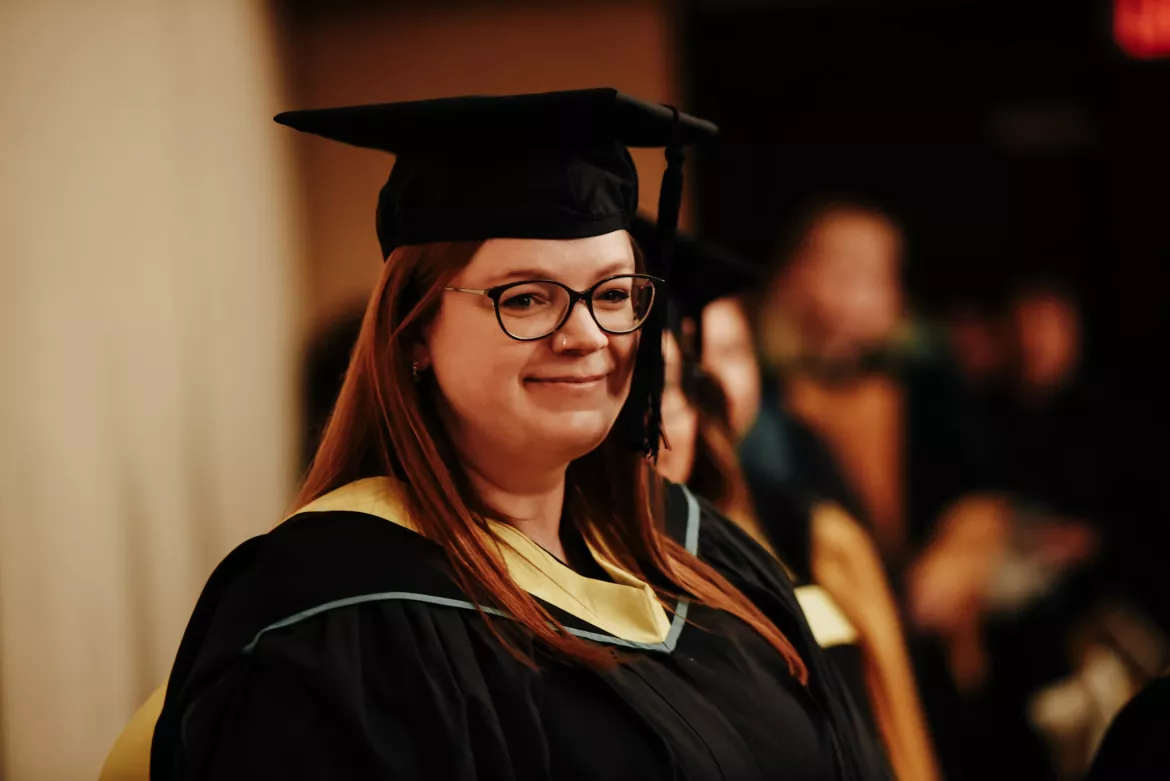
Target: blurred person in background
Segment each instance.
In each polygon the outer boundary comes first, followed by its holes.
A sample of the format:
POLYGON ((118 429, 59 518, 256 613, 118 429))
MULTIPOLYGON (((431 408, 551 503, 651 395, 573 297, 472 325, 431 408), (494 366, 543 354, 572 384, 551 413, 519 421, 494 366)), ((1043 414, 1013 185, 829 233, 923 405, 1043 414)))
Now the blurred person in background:
POLYGON ((1146 421, 1086 349, 1084 314, 1074 287, 1056 275, 1025 276, 1014 288, 1004 312, 1014 356, 1006 381, 991 405, 1007 486, 1012 490, 1017 510, 1015 555, 1006 557, 1002 567, 1028 599, 1010 599, 1001 608, 990 638, 998 658, 996 687, 1006 695, 1028 703, 1032 720, 1043 729, 1065 776, 1080 775, 1110 720, 1132 694, 1170 662, 1170 644, 1155 592, 1147 586, 1159 580, 1165 553, 1159 541, 1158 490, 1148 487, 1146 459, 1165 445, 1147 440, 1146 421))
POLYGON ((1012 355, 1009 371, 990 408, 1005 484, 1015 498, 1018 534, 1034 537, 1032 548, 1043 553, 1033 558, 1031 571, 1050 584, 1013 622, 1007 642, 1015 643, 1027 636, 1031 641, 1022 644, 1027 650, 1000 664, 1001 681, 1015 674, 1019 691, 1030 690, 1068 672, 1058 640, 1067 636, 1072 623, 1084 615, 1101 586, 1094 572, 1085 566, 1095 559, 1108 517, 1114 515, 1119 466, 1126 460, 1117 448, 1108 413, 1109 394, 1084 360, 1082 313, 1073 288, 1063 281, 1052 277, 1032 277, 1017 285, 1004 314, 1012 355))
POLYGON ((978 391, 984 391, 1001 380, 1006 366, 1007 358, 1004 339, 998 317, 985 306, 973 301, 961 301, 952 306, 943 318, 945 329, 957 363, 969 387, 978 391))
POLYGON ((990 591, 1011 531, 1008 501, 1002 492, 992 446, 960 373, 942 339, 908 315, 902 290, 903 232, 883 210, 855 200, 827 199, 812 203, 792 224, 777 255, 770 282, 754 302, 758 344, 765 372, 760 414, 741 445, 745 472, 759 484, 799 479, 846 508, 871 530, 909 624, 916 672, 947 778, 978 778, 1005 771, 1015 777, 1044 778, 1048 763, 1041 744, 1018 712, 1012 725, 989 693, 991 666, 986 634, 990 591), (1011 751, 1012 761, 985 749, 989 743, 1011 751))
MULTIPOLYGON (((888 702, 882 701, 884 680, 869 678, 863 655, 875 640, 899 643, 897 618, 890 622, 894 604, 880 573, 877 583, 866 582, 875 570, 858 568, 854 560, 865 557, 866 548, 847 544, 830 518, 814 522, 811 509, 796 497, 789 497, 786 517, 771 516, 765 526, 754 512, 739 470, 724 406, 722 415, 719 411, 723 398, 717 382, 683 358, 675 335, 667 333, 664 345, 666 376, 663 399, 663 427, 669 447, 660 454, 658 470, 666 479, 687 485, 701 498, 710 501, 720 512, 731 519, 785 566, 814 636, 843 678, 866 730, 876 738, 880 733, 896 778, 936 778, 922 769, 929 766, 929 752, 921 752, 923 745, 910 743, 911 736, 897 732, 898 725, 890 724, 888 702), (792 538, 794 527, 804 526, 804 547, 790 552, 772 541, 771 528, 781 525, 792 538), (810 570, 830 586, 823 590, 810 585, 810 570), (873 628, 892 629, 895 634, 874 632, 873 628), (844 601, 833 599, 833 592, 844 594, 844 601), (878 712, 886 719, 874 718, 878 712)), ((878 658, 883 649, 879 641, 878 658)))
POLYGON ((1005 317, 1011 341, 1012 363, 992 411, 996 431, 998 453, 1009 488, 1035 505, 1035 511, 1063 520, 1070 545, 1083 550, 1094 546, 1091 538, 1107 531, 1104 525, 1116 508, 1121 479, 1127 460, 1110 408, 1119 401, 1118 395, 1088 361, 1084 346, 1082 310, 1074 288, 1063 280, 1052 276, 1027 278, 1018 285, 1009 301, 1005 317))
MULTIPOLYGON (((970 397, 990 432, 1002 485, 1011 495, 1011 529, 989 583, 984 634, 993 670, 982 696, 992 710, 1010 714, 1014 720, 1026 713, 1027 729, 1047 744, 1059 772, 1066 774, 1080 761, 1079 772, 1084 771, 1084 749, 1076 746, 1085 733, 1085 720, 1072 719, 1065 678, 1076 670, 1071 644, 1093 607, 1091 564, 1098 545, 1091 526, 1056 514, 1036 500, 1037 494, 1029 489, 1029 474, 1047 471, 1085 442, 1058 456, 1036 451, 1041 439, 1022 449, 1005 434, 1004 427, 1014 425, 1012 407, 1023 361, 1031 360, 1035 387, 1055 385, 1074 362, 1067 331, 1052 332, 1047 346, 1042 334, 1020 335, 1020 319, 1031 319, 1031 314, 971 294, 969 285, 944 311, 943 323, 970 397), (1049 690, 1054 684, 1063 687, 1063 698, 1049 690)), ((1081 410, 1092 416, 1101 411, 1081 410)), ((1050 321, 1043 328, 1061 325, 1050 321)))
POLYGON ((682 486, 661 483, 646 460, 657 452, 662 371, 661 315, 652 317, 656 285, 627 231, 637 204, 637 178, 626 143, 669 146, 660 207, 661 253, 651 260, 665 276, 681 189, 681 144, 714 134, 708 123, 602 89, 532 96, 457 99, 290 113, 279 121, 326 138, 399 153, 378 205, 378 232, 386 266, 370 301, 337 403, 292 516, 270 533, 243 544, 211 575, 176 658, 152 744, 151 778, 460 778, 781 777, 795 779, 883 779, 888 773, 837 673, 818 648, 783 570, 769 554, 682 486))
POLYGON ((763 530, 783 548, 798 583, 820 586, 857 630, 865 692, 898 779, 941 778, 932 738, 927 727, 904 634, 901 615, 878 549, 869 532, 837 502, 819 496, 794 481, 780 486, 757 480, 752 486, 739 466, 738 444, 757 416, 760 397, 760 375, 748 314, 739 298, 723 297, 705 307, 702 316, 702 367, 697 374, 715 381, 695 396, 705 424, 698 442, 705 450, 718 451, 725 443, 734 448, 735 458, 725 478, 713 480, 715 461, 693 479, 692 485, 731 484, 746 494, 747 510, 760 519, 763 530))
MULTIPOLYGON (((881 735, 897 779, 938 779, 934 753, 919 702, 896 604, 875 545, 867 532, 836 503, 819 500, 796 482, 757 496, 752 493, 738 463, 737 443, 756 416, 760 391, 760 375, 747 314, 733 294, 761 283, 762 270, 720 247, 680 233, 675 249, 677 271, 671 290, 670 328, 664 339, 666 381, 663 397, 663 424, 669 448, 659 453, 658 472, 676 482, 686 484, 749 534, 782 562, 794 582, 814 635, 841 672, 870 729, 881 735)), ((634 222, 633 234, 643 246, 654 247, 655 225, 642 217, 634 222)))
POLYGON ((939 318, 941 327, 972 404, 976 405, 982 420, 989 420, 994 413, 993 409, 1008 378, 1014 355, 1010 330, 1002 317, 1001 308, 991 297, 961 295, 943 306, 939 318))
MULTIPOLYGON (((781 409, 812 430, 828 449, 844 481, 812 469, 825 459, 797 459, 794 468, 808 470, 807 479, 868 523, 899 592, 920 624, 944 627, 978 603, 993 550, 1006 527, 1002 501, 988 490, 994 486, 991 452, 971 413, 960 375, 937 339, 906 315, 901 284, 903 235, 892 219, 877 208, 848 201, 828 201, 811 206, 794 225, 757 307, 758 339, 765 370, 764 405, 781 409), (936 567, 942 557, 965 566, 936 567)), ((744 441, 747 455, 766 433, 759 419, 744 441)), ((959 664, 963 677, 978 681, 978 665, 959 664)))
POLYGON ((1110 471, 1106 460, 1114 457, 1101 449, 1108 443, 1101 412, 1109 400, 1101 378, 1092 372, 1083 350, 1083 321, 1079 301, 1071 285, 1060 279, 1039 277, 1025 280, 1016 289, 1005 312, 1014 355, 1008 386, 995 412, 1002 440, 1000 449, 1015 490, 1042 498, 1060 512, 1076 517, 1097 516, 1108 507, 1110 471))

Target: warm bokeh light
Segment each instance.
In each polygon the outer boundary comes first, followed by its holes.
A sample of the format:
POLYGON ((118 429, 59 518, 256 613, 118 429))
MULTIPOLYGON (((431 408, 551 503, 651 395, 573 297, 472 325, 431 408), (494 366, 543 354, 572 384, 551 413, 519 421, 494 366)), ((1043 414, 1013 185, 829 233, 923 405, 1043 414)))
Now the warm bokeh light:
POLYGON ((1114 0, 1114 35, 1119 46, 1129 56, 1140 59, 1149 59, 1170 57, 1170 0, 1114 0))

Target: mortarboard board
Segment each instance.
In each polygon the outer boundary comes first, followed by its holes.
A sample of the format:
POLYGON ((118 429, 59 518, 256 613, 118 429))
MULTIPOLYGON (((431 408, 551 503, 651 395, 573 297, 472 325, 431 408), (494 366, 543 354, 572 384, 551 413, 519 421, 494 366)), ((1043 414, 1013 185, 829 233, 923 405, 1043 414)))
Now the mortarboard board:
MULTIPOLYGON (((644 102, 608 88, 519 95, 463 97, 286 112, 274 118, 278 123, 332 140, 396 154, 396 162, 379 196, 376 214, 377 233, 384 259, 397 247, 431 242, 484 240, 494 238, 576 239, 629 229, 637 212, 639 180, 627 147, 665 147, 668 164, 661 186, 656 245, 648 253, 654 273, 668 278, 682 189, 683 146, 715 136, 717 127, 670 107, 644 102)), ((661 313, 654 312, 645 326, 630 396, 620 421, 638 447, 653 456, 657 451, 660 427, 658 404, 662 386, 661 313)))
MULTIPOLYGON (((377 232, 384 257, 398 246, 430 242, 515 238, 571 239, 599 235, 629 227, 638 207, 638 177, 627 147, 666 147, 674 169, 681 163, 681 146, 715 136, 716 126, 661 105, 650 104, 608 88, 522 95, 449 98, 279 113, 275 120, 292 128, 356 146, 394 153, 398 159, 378 199, 377 232)), ((677 214, 678 195, 664 193, 659 222, 678 221, 663 212, 672 207, 677 214)), ((664 181, 664 190, 676 183, 664 181)))

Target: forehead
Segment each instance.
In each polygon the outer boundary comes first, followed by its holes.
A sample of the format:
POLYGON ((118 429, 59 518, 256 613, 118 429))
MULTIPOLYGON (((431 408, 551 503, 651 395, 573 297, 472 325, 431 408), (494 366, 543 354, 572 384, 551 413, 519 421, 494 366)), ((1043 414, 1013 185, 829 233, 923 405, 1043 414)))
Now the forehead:
POLYGON ((1068 299, 1056 293, 1042 293, 1023 298, 1014 303, 1014 314, 1017 319, 1030 319, 1039 318, 1046 319, 1075 320, 1078 315, 1075 305, 1068 299))
POLYGON ((846 258, 851 257, 880 257, 892 259, 899 242, 898 232, 893 225, 879 216, 860 213, 845 212, 829 214, 817 221, 808 237, 807 247, 822 257, 846 258))
POLYGON ((730 298, 723 298, 710 303, 703 311, 703 323, 704 329, 727 330, 734 330, 738 331, 748 329, 750 324, 745 307, 737 300, 730 298))
POLYGON ((730 299, 720 299, 708 305, 703 312, 703 336, 705 341, 729 342, 750 339, 750 323, 744 307, 737 301, 730 299))
POLYGON ((606 275, 620 273, 631 273, 635 271, 635 257, 629 234, 623 230, 588 238, 565 240, 524 239, 500 238, 486 241, 459 277, 466 283, 498 284, 519 279, 543 278, 555 280, 580 288, 586 287, 606 275))

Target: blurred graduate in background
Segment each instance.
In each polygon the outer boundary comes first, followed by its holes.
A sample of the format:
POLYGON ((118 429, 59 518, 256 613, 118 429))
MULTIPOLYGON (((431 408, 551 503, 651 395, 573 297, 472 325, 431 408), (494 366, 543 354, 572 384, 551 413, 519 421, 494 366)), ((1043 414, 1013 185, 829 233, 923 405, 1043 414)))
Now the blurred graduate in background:
MULTIPOLYGON (((667 373, 663 399, 663 423, 669 448, 660 453, 658 470, 673 481, 686 483, 781 560, 798 587, 796 591, 819 643, 838 667, 872 729, 881 736, 896 777, 906 779, 939 778, 931 742, 922 714, 895 601, 876 549, 868 533, 839 505, 797 481, 774 485, 754 494, 739 467, 738 440, 757 415, 760 374, 746 316, 736 297, 763 282, 762 269, 716 245, 682 233, 675 239, 676 271, 670 291, 670 325, 664 346, 667 373)), ((639 217, 631 231, 643 246, 655 246, 655 225, 639 217)))

